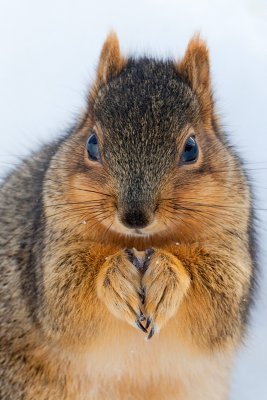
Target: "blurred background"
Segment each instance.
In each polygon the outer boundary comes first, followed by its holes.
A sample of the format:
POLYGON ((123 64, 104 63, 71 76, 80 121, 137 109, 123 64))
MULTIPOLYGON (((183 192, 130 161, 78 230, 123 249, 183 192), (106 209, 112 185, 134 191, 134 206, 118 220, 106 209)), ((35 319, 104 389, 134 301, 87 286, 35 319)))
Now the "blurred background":
POLYGON ((224 125, 232 142, 244 158, 255 191, 260 249, 259 256, 261 271, 259 279, 260 288, 246 344, 240 349, 233 374, 231 393, 231 400, 267 400, 267 253, 265 249, 267 241, 267 118, 267 0, 213 0, 138 0, 132 1, 48 0, 44 1, 24 0, 0 0, 0 177, 4 175, 22 156, 63 131, 73 122, 85 106, 85 100, 88 88, 93 79, 101 46, 109 30, 116 30, 120 39, 122 51, 126 54, 150 54, 162 57, 181 57, 190 38, 194 32, 199 31, 210 47, 213 82, 219 111, 224 125))

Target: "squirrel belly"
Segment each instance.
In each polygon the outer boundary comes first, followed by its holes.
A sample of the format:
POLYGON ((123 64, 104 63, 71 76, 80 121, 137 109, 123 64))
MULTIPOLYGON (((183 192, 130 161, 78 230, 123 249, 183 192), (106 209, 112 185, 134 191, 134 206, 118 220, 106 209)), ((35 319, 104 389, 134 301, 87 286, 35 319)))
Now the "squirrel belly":
POLYGON ((240 160, 221 129, 215 110, 210 79, 208 49, 198 36, 192 39, 181 62, 156 60, 151 58, 126 58, 121 55, 116 34, 110 34, 106 41, 100 57, 96 79, 89 93, 87 111, 72 129, 56 142, 46 145, 26 159, 8 175, 0 187, 0 266, 1 274, 0 297, 0 399, 11 400, 117 400, 121 399, 144 400, 224 400, 228 398, 230 374, 235 353, 244 337, 249 319, 255 279, 255 248, 251 191, 240 160))
POLYGON ((153 340, 147 341, 135 331, 125 326, 110 326, 111 330, 107 331, 108 339, 96 343, 90 350, 74 363, 74 370, 80 380, 81 398, 113 399, 122 398, 145 399, 149 398, 158 399, 181 399, 185 400, 202 399, 226 399, 229 386, 229 378, 228 369, 232 362, 232 356, 226 352, 215 351, 212 355, 194 351, 177 338, 177 328, 172 320, 153 340))

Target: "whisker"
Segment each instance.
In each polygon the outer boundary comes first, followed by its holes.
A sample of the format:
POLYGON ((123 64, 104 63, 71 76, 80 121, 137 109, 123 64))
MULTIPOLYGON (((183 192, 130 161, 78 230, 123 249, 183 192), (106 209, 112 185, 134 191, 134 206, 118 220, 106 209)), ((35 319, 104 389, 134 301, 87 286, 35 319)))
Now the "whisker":
POLYGON ((102 208, 101 209, 97 209, 94 207, 93 206, 90 210, 88 207, 77 207, 79 208, 72 209, 62 210, 57 213, 52 214, 48 214, 47 217, 49 217, 49 218, 64 214, 69 213, 70 213, 73 215, 79 213, 79 212, 84 210, 85 211, 90 211, 90 215, 91 214, 95 215, 94 214, 102 212, 106 210, 102 208))
POLYGON ((58 207, 68 205, 72 205, 85 204, 89 203, 89 206, 92 202, 93 203, 92 206, 102 205, 103 203, 103 199, 99 200, 86 200, 77 202, 73 202, 57 203, 46 205, 45 208, 56 207, 58 207))
MULTIPOLYGON (((221 209, 227 209, 231 210, 232 209, 236 210, 241 209, 249 210, 249 207, 247 206, 233 206, 221 204, 212 204, 196 202, 188 202, 187 200, 183 200, 183 204, 187 204, 193 207, 203 207, 221 209)), ((180 206, 176 199, 174 198, 168 198, 170 199, 168 199, 166 198, 161 200, 168 201, 173 201, 173 203, 177 204, 177 206, 182 208, 184 206, 180 206)), ((254 208, 256 207, 252 208, 257 211, 267 211, 267 209, 265 208, 254 208)))
MULTIPOLYGON (((185 209, 184 211, 183 209, 183 214, 187 215, 198 223, 200 222, 205 226, 211 231, 214 232, 215 237, 216 236, 218 235, 218 230, 215 228, 218 226, 218 222, 216 220, 216 226, 213 226, 211 225, 212 221, 211 219, 207 217, 207 215, 201 213, 195 212, 196 213, 189 212, 185 209)), ((172 211, 168 210, 164 210, 168 212, 169 212, 174 220, 178 220, 177 217, 179 218, 179 222, 181 219, 183 224, 184 223, 186 222, 178 216, 177 211, 176 214, 172 208, 172 211)), ((220 226, 223 228, 225 227, 221 224, 220 226)))
MULTIPOLYGON (((197 213, 206 216, 213 216, 219 214, 216 212, 211 211, 213 210, 205 210, 205 211, 194 208, 177 205, 177 207, 176 207, 165 205, 176 211, 188 211, 191 213, 197 213)), ((224 217, 230 217, 230 222, 232 219, 231 217, 232 213, 228 212, 227 213, 224 209, 223 212, 224 217)))
POLYGON ((72 186, 69 187, 76 189, 74 190, 78 190, 86 192, 99 194, 110 197, 114 197, 110 194, 105 193, 98 191, 97 191, 86 189, 76 187, 72 186))
POLYGON ((103 235, 103 238, 106 238, 107 234, 108 233, 110 229, 113 224, 113 220, 111 223, 105 231, 103 235))

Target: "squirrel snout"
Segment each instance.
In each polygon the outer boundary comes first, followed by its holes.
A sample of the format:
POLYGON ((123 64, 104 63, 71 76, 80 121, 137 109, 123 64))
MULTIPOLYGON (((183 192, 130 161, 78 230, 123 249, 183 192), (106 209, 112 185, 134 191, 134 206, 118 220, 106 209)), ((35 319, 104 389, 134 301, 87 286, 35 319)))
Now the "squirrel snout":
POLYGON ((122 214, 120 219, 124 226, 128 228, 137 229, 145 228, 146 226, 150 224, 151 220, 151 218, 146 211, 139 209, 129 209, 122 214))
MULTIPOLYGON (((122 191, 121 196, 118 196, 117 204, 118 216, 120 221, 126 228, 131 229, 141 229, 145 228, 153 222, 155 214, 156 207, 153 207, 154 203, 154 194, 151 190, 150 191, 145 181, 144 183, 140 177, 139 175, 134 179, 133 177, 130 185, 122 191), (146 190, 143 190, 145 186, 146 190)), ((120 186, 124 187, 128 184, 127 183, 120 186)))

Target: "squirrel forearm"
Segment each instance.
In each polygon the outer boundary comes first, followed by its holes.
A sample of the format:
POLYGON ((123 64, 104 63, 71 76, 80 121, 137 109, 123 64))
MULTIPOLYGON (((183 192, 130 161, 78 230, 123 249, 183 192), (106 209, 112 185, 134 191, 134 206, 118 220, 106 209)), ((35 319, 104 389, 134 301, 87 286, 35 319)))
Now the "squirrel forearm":
POLYGON ((176 320, 178 324, 178 329, 186 339, 192 341, 198 346, 210 348, 214 346, 231 342, 235 342, 240 339, 244 325, 244 318, 246 317, 248 296, 251 272, 249 263, 245 261, 237 261, 228 254, 221 252, 212 252, 201 247, 181 245, 169 248, 168 250, 171 254, 175 255, 185 268, 190 278, 190 286, 179 308, 176 320))
POLYGON ((44 291, 41 310, 40 308, 40 318, 47 334, 61 340, 66 340, 71 343, 83 344, 93 336, 95 336, 103 321, 102 314, 107 311, 104 306, 97 296, 96 291, 96 283, 97 277, 107 257, 114 253, 118 250, 107 245, 106 247, 95 244, 91 244, 93 245, 78 249, 74 248, 65 253, 57 251, 55 255, 55 250, 50 262, 49 257, 44 269, 44 291))

